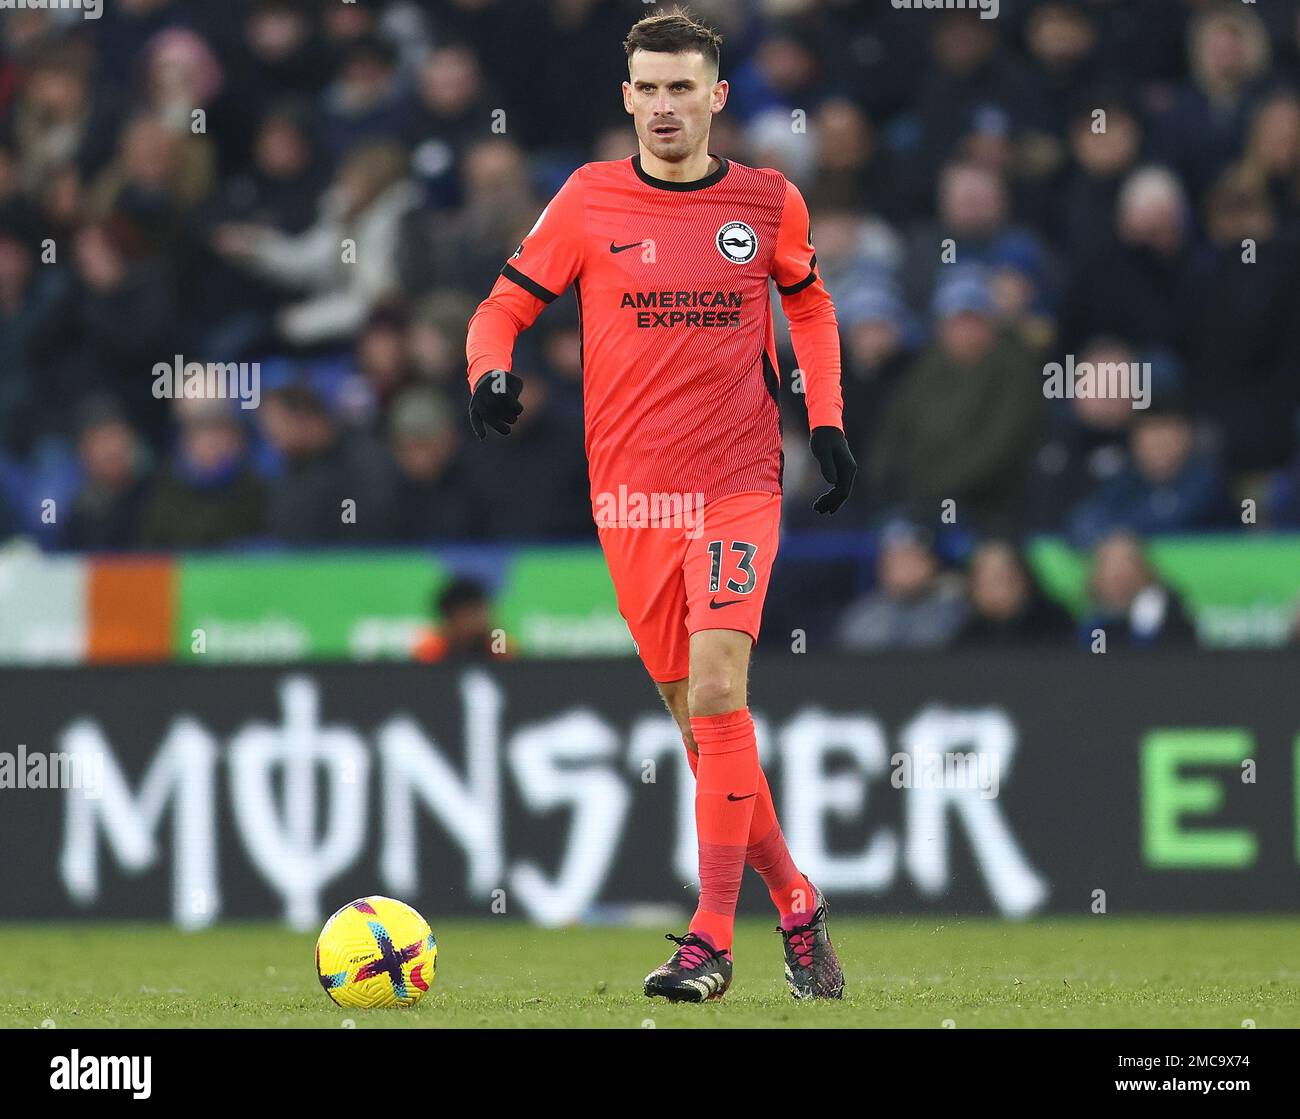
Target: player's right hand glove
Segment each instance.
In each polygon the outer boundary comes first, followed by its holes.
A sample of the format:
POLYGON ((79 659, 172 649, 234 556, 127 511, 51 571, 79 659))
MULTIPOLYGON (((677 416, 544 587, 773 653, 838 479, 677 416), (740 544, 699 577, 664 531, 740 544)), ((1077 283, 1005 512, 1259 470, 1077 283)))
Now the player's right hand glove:
POLYGON ((857 466, 843 433, 840 429, 829 426, 820 426, 811 431, 810 444, 811 452, 818 462, 824 478, 833 488, 819 496, 812 507, 820 514, 834 513, 850 495, 857 470, 857 466))
POLYGON ((518 399, 523 387, 523 379, 508 371, 491 369, 476 381, 469 407, 469 416, 471 425, 480 442, 486 439, 486 427, 489 426, 504 436, 510 435, 510 426, 517 420, 523 409, 518 399))

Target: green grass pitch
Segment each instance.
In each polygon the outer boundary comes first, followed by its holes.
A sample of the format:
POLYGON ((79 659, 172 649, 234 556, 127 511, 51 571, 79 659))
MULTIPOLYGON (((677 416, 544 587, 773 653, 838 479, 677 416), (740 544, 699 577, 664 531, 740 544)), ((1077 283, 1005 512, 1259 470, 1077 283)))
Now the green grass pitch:
POLYGON ((701 1006, 673 1006, 641 995, 640 978, 665 958, 671 946, 652 930, 621 928, 540 929, 507 920, 435 922, 439 953, 436 984, 417 1007, 407 1010, 347 1011, 334 1007, 314 979, 313 938, 272 925, 233 925, 187 934, 162 925, 0 925, 0 1027, 265 1027, 320 1028, 555 1027, 1031 1027, 1241 1028, 1248 1019, 1259 1028, 1300 1027, 1300 918, 1144 919, 1096 918, 1011 923, 982 918, 833 919, 832 930, 845 966, 849 995, 839 1004, 795 1004, 785 991, 779 941, 769 922, 742 922, 738 930, 735 981, 725 1001, 701 1006))

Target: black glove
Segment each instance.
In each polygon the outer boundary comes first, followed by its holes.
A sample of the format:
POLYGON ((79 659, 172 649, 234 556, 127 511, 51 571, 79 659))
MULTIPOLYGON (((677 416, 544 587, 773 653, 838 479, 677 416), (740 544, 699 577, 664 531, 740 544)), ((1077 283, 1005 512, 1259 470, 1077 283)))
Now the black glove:
POLYGON ((819 496, 812 507, 820 514, 834 513, 850 495, 857 470, 857 466, 841 430, 830 426, 820 426, 811 431, 810 444, 811 452, 818 462, 824 478, 833 488, 819 496))
POLYGON ((469 406, 470 423, 479 440, 486 439, 486 424, 504 436, 509 436, 511 425, 517 420, 523 409, 518 399, 523 387, 522 379, 509 371, 489 370, 476 382, 469 406))

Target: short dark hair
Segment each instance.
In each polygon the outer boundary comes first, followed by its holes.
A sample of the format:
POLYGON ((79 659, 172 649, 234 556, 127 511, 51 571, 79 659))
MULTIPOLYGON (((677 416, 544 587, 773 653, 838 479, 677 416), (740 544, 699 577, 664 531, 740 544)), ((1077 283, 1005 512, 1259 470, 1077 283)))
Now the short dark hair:
POLYGON ((638 50, 667 53, 679 53, 698 52, 716 68, 720 65, 720 49, 722 38, 714 29, 698 21, 685 9, 678 7, 671 12, 647 17, 634 24, 623 43, 629 63, 634 52, 638 50))
POLYGON ((452 578, 434 593, 434 609, 438 616, 445 619, 452 613, 467 606, 477 606, 488 602, 485 586, 476 579, 466 575, 452 578))

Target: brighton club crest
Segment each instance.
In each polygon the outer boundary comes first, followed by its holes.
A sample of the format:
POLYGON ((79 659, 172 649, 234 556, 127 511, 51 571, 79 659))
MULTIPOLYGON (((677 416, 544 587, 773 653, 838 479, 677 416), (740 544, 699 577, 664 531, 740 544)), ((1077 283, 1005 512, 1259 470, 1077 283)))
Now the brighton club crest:
POLYGON ((716 237, 716 243, 719 250, 726 259, 735 264, 743 264, 752 260, 757 252, 757 238, 753 228, 741 221, 732 221, 723 225, 719 230, 716 237))

